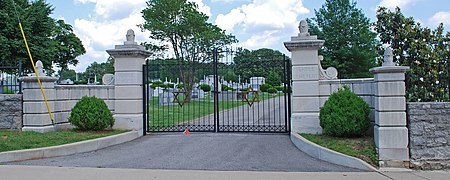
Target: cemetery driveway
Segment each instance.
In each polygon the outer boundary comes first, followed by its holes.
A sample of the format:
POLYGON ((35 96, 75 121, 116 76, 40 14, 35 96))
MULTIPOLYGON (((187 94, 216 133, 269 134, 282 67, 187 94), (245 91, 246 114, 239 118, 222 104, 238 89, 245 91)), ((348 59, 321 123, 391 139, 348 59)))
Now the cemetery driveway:
POLYGON ((240 171, 267 171, 290 172, 340 172, 361 171, 333 164, 313 158, 298 150, 291 142, 288 135, 284 134, 214 133, 192 133, 189 135, 178 134, 151 134, 129 142, 96 151, 61 157, 10 163, 8 165, 25 165, 48 166, 75 167, 120 168, 151 169, 188 170, 240 171))

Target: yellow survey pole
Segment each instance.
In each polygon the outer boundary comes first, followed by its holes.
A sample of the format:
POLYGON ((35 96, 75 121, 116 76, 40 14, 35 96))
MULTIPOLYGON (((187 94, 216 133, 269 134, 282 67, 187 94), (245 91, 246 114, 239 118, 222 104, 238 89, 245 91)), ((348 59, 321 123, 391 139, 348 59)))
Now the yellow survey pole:
POLYGON ((18 22, 23 39, 27 50, 28 55, 30 59, 34 72, 36 77, 42 94, 44 99, 47 110, 53 126, 55 126, 54 122, 53 115, 51 112, 51 110, 45 93, 41 82, 40 79, 39 74, 36 69, 31 53, 28 45, 26 37, 21 24, 20 19, 17 13, 17 9, 16 9, 14 0, 12 0, 14 8, 16 12, 17 17, 19 22, 18 22))

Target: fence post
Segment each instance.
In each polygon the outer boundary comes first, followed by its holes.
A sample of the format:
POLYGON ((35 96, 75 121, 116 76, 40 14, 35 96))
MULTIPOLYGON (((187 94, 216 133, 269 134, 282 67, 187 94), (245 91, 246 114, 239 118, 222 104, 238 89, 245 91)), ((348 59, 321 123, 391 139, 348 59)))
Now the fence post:
POLYGON ((409 140, 406 118, 405 77, 405 74, 409 67, 401 66, 395 66, 393 59, 392 49, 387 47, 384 56, 384 62, 382 66, 370 69, 370 72, 375 75, 374 79, 375 83, 374 85, 375 115, 374 139, 381 167, 398 167, 405 166, 404 162, 409 162, 409 150, 408 146, 409 140))
MULTIPOLYGON (((20 78, 20 81, 24 83, 23 102, 23 131, 28 131, 47 132, 55 130, 52 123, 39 85, 38 80, 36 76, 25 76, 20 78)), ((55 103, 56 93, 54 88, 57 78, 53 77, 46 76, 42 70, 43 68, 42 62, 36 61, 36 66, 42 86, 45 92, 50 108, 54 112, 55 110, 55 103)), ((62 126, 65 124, 58 124, 58 126, 62 126)), ((59 123, 55 119, 55 123, 59 123)))
POLYGON ((137 130, 142 137, 144 128, 142 123, 143 117, 143 105, 144 101, 142 83, 143 83, 142 74, 143 69, 142 67, 145 62, 145 59, 151 55, 151 52, 145 50, 143 46, 138 45, 135 41, 135 36, 134 31, 130 29, 127 31, 126 40, 123 45, 116 45, 115 49, 107 50, 107 53, 115 58, 115 113, 114 117, 116 122, 113 128, 118 129, 137 130))
POLYGON ((22 77, 22 61, 20 61, 18 67, 19 69, 18 70, 19 82, 18 80, 19 86, 19 94, 22 94, 22 82, 20 81, 20 77, 22 77))
POLYGON ((292 53, 292 79, 293 83, 292 92, 292 105, 291 128, 292 133, 322 133, 322 129, 320 126, 319 111, 320 113, 319 82, 320 77, 319 73, 320 71, 318 51, 323 45, 325 41, 317 39, 317 36, 311 36, 308 32, 308 23, 303 19, 300 23, 299 29, 300 33, 296 36, 291 38, 291 41, 284 43, 285 47, 292 53))

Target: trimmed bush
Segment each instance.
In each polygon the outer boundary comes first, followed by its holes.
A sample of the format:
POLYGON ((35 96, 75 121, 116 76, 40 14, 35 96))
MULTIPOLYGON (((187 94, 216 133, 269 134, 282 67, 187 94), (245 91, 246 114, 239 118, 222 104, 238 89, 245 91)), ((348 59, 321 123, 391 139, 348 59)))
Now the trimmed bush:
POLYGON ((249 91, 249 88, 243 88, 239 90, 241 91, 245 92, 243 91, 249 91))
POLYGON ((94 96, 92 97, 84 96, 72 109, 68 121, 78 129, 85 131, 98 131, 103 130, 109 126, 112 127, 114 124, 114 119, 112 114, 103 100, 98 98, 94 96))
POLYGON ((267 92, 271 94, 277 93, 278 91, 276 88, 272 87, 268 89, 267 88, 267 92))
POLYGON ((169 87, 167 88, 174 88, 175 86, 176 85, 170 83, 166 85, 169 87))
POLYGON ((279 91, 283 91, 284 89, 284 87, 282 86, 275 86, 274 88, 278 89, 276 90, 279 91))
POLYGON ((269 84, 262 84, 260 87, 260 91, 263 92, 268 92, 268 89, 273 88, 273 86, 269 84))
POLYGON ((211 86, 210 86, 207 84, 201 84, 200 87, 200 89, 204 91, 204 92, 208 92, 211 91, 211 86))
POLYGON ((350 91, 349 87, 344 86, 344 88, 340 88, 337 92, 333 93, 325 103, 324 105, 320 110, 320 125, 323 129, 323 133, 331 136, 344 137, 356 137, 361 136, 369 129, 370 125, 370 121, 369 116, 370 110, 369 106, 363 99, 359 97, 354 93, 350 91))
POLYGON ((179 89, 181 89, 185 87, 184 84, 177 84, 176 88, 177 87, 179 89))

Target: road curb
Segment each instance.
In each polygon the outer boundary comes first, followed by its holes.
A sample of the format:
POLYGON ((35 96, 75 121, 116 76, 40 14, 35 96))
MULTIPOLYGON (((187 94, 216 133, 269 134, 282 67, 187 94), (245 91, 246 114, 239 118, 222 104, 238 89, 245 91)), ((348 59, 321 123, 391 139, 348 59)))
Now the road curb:
POLYGON ((39 159, 52 157, 63 156, 93 151, 101 149, 126 142, 136 139, 140 137, 138 131, 132 131, 124 133, 105 137, 68 144, 56 146, 40 148, 23 150, 13 151, 4 152, 0 153, 0 163, 19 161, 34 159, 39 159))
POLYGON ((365 162, 360 159, 343 154, 323 147, 311 142, 303 137, 296 133, 291 133, 290 138, 296 147, 307 154, 315 158, 326 161, 331 163, 340 165, 353 168, 369 171, 374 171, 378 172, 378 169, 377 169, 365 162))

